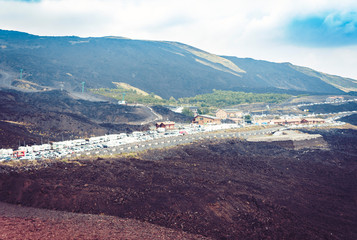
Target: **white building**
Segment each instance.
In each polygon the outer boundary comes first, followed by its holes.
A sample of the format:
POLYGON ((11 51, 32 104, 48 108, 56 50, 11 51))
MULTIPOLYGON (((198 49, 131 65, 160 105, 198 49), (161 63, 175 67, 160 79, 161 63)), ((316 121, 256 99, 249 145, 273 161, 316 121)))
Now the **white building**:
POLYGON ((109 134, 111 135, 106 135, 106 141, 112 141, 117 140, 121 138, 120 135, 121 134, 109 134))
POLYGON ((30 153, 34 152, 33 147, 31 146, 20 146, 18 149, 18 150, 28 152, 26 153, 30 153))
POLYGON ((85 145, 87 143, 85 139, 74 139, 76 140, 72 140, 73 144, 76 146, 85 145))
POLYGON ((100 136, 96 137, 93 137, 89 138, 89 143, 91 144, 95 144, 103 142, 107 141, 106 140, 106 136, 100 136))
POLYGON ((32 147, 34 152, 49 150, 51 149, 51 145, 49 144, 44 144, 40 145, 33 145, 32 147))
POLYGON ((13 153, 13 149, 0 149, 0 157, 3 156, 1 157, 11 156, 13 153))

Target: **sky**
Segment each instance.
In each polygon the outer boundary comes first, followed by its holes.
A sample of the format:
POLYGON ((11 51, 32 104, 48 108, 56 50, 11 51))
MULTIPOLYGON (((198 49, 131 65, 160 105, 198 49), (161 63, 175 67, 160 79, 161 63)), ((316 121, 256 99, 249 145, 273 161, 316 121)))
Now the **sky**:
POLYGON ((21 31, 36 35, 55 36, 73 36, 87 37, 120 36, 135 39, 175 41, 187 44, 217 55, 245 57, 276 62, 290 62, 296 65, 305 66, 327 73, 357 79, 357 0, 351 0, 207 0, 29 0, 0 0, 0 29, 21 31))

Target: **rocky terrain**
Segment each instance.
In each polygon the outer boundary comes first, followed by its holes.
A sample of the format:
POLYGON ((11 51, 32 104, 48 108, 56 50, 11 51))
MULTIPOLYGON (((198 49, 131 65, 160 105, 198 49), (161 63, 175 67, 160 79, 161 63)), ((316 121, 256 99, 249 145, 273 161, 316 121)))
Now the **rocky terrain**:
POLYGON ((352 114, 352 115, 344 117, 338 120, 348 123, 349 123, 353 125, 357 126, 357 114, 352 114))
POLYGON ((357 102, 349 102, 345 103, 341 103, 323 104, 319 105, 307 106, 300 107, 301 110, 307 109, 311 112, 318 114, 323 113, 321 114, 328 113, 335 113, 347 111, 355 111, 357 108, 357 102))
POLYGON ((132 219, 124 219, 116 217, 103 215, 81 214, 50 210, 31 208, 7 204, 0 202, 0 239, 50 239, 54 240, 73 239, 144 239, 148 240, 183 239, 195 239, 199 240, 210 239, 199 235, 189 234, 184 232, 166 228, 132 219))
MULTIPOLYGON (((324 146, 314 145, 300 141, 298 149, 292 141, 270 142, 249 142, 239 139, 207 140, 188 145, 146 151, 141 153, 121 155, 111 158, 86 159, 60 162, 5 163, 0 166, 0 201, 25 206, 62 211, 100 215, 107 215, 154 224, 145 226, 135 232, 141 236, 141 231, 151 232, 157 226, 165 227, 184 234, 188 233, 195 237, 203 236, 214 239, 357 239, 357 233, 357 184, 357 147, 357 131, 349 129, 304 130, 304 132, 322 135, 324 146)), ((53 217, 42 218, 40 212, 37 220, 32 220, 34 226, 38 223, 48 224, 47 234, 56 233, 56 229, 69 226, 53 217)), ((117 219, 96 235, 85 235, 89 229, 85 227, 78 227, 77 233, 81 232, 89 239, 97 239, 116 231, 121 220, 117 219)), ((0 211, 1 219, 6 224, 0 224, 0 233, 9 228, 10 216, 0 211)), ((25 228, 23 235, 32 234, 37 231, 46 231, 41 226, 25 228)), ((13 216, 19 219, 18 226, 25 226, 26 214, 13 216)), ((165 235, 167 239, 175 239, 175 235, 165 235)))
POLYGON ((163 119, 163 121, 168 120, 169 120, 182 123, 189 123, 192 121, 192 117, 187 116, 182 114, 177 113, 170 110, 169 109, 162 106, 156 105, 158 106, 153 106, 152 109, 157 113, 161 115, 163 119))
MULTIPOLYGON (((37 92, 22 92, 3 88, 0 92, 0 148, 15 148, 25 144, 46 143, 49 141, 57 141, 94 136, 123 132, 130 132, 140 130, 146 130, 150 127, 145 123, 153 123, 159 118, 150 109, 144 106, 129 106, 103 101, 94 101, 84 100, 79 98, 81 94, 74 95, 64 91, 56 90, 37 92)), ((186 122, 189 120, 184 115, 175 113, 163 107, 156 107, 165 118, 180 122, 186 122)))

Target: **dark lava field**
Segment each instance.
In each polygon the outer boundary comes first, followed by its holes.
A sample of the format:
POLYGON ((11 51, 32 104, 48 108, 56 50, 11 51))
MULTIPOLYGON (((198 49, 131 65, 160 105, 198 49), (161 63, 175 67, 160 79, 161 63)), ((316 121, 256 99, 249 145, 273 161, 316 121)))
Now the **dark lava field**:
POLYGON ((121 132, 130 132, 138 130, 147 130, 148 126, 142 126, 137 123, 150 118, 150 114, 140 107, 124 106, 107 102, 94 102, 72 98, 68 92, 57 90, 41 92, 23 92, 12 90, 0 90, 0 148, 16 148, 20 145, 31 145, 56 141, 67 140, 77 138, 83 138, 121 132))
MULTIPOLYGON (((0 164, 0 201, 25 206, 79 213, 89 213, 101 216, 114 216, 124 219, 138 220, 146 224, 140 231, 152 231, 151 226, 158 226, 191 235, 190 239, 196 239, 200 236, 217 239, 357 239, 357 131, 349 129, 332 129, 328 130, 311 130, 310 133, 320 133, 323 137, 321 146, 312 146, 300 144, 298 151, 292 142, 254 143, 238 139, 208 140, 166 149, 158 149, 135 154, 128 154, 112 158, 103 158, 50 162, 44 161, 31 164, 16 165, 0 164)), ((86 231, 86 224, 75 232, 86 231)), ((172 235, 165 237, 159 239, 175 239, 172 235)), ((92 238, 105 239, 101 234, 92 238)))

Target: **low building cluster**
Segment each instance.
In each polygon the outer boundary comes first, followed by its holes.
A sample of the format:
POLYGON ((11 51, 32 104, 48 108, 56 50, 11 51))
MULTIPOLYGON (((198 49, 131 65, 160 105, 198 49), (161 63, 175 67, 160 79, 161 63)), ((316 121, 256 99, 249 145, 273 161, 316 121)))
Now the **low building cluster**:
POLYGON ((344 101, 344 97, 342 96, 331 96, 327 98, 326 101, 328 103, 333 103, 342 102, 344 101))
POLYGON ((222 120, 230 120, 238 124, 242 124, 244 121, 244 115, 247 115, 242 111, 238 109, 219 109, 215 114, 216 117, 222 120))
POLYGON ((165 122, 157 122, 156 125, 156 129, 161 129, 159 128, 166 130, 171 130, 175 129, 175 122, 171 121, 167 121, 165 122))
POLYGON ((194 124, 202 125, 209 124, 221 124, 221 119, 217 117, 215 117, 208 115, 198 115, 195 117, 194 118, 192 122, 194 124))
MULTIPOLYGON (((20 146, 17 150, 9 149, 0 149, 0 161, 15 159, 31 159, 54 158, 62 157, 77 152, 82 152, 89 151, 101 148, 108 148, 131 143, 156 139, 158 138, 176 136, 189 134, 193 134, 205 131, 214 131, 241 127, 245 126, 244 122, 245 114, 241 111, 234 109, 217 110, 216 116, 204 115, 198 115, 194 117, 191 124, 178 126, 172 121, 162 121, 155 124, 156 129, 151 131, 141 132, 137 131, 130 134, 123 133, 92 137, 87 139, 79 139, 56 142, 50 144, 46 144, 29 146, 20 146), (233 124, 221 123, 228 119, 240 119, 233 124)), ((283 119, 268 119, 267 117, 258 119, 258 116, 252 116, 252 124, 259 125, 303 126, 310 125, 314 126, 325 123, 325 119, 318 118, 296 117, 287 117, 283 119)))
POLYGON ((320 118, 291 118, 289 119, 259 119, 254 121, 255 124, 260 125, 291 125, 310 124, 318 124, 325 123, 325 120, 320 118))

